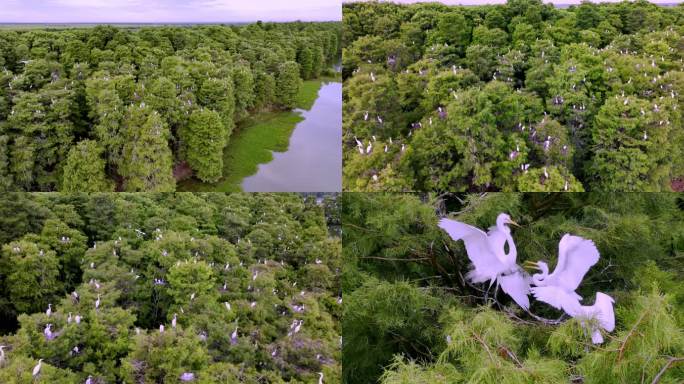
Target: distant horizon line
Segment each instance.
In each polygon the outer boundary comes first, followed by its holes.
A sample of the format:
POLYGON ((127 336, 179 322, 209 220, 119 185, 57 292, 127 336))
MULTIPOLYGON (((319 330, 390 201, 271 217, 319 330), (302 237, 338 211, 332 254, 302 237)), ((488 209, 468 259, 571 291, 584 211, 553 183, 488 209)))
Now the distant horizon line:
POLYGON ((151 22, 143 22, 101 21, 94 21, 90 22, 84 21, 73 22, 69 21, 59 22, 43 22, 39 21, 23 22, 0 21, 0 25, 13 24, 42 24, 46 25, 55 24, 127 24, 182 24, 186 25, 191 24, 244 24, 255 23, 260 21, 264 23, 291 23, 298 22, 309 23, 332 22, 341 22, 341 20, 298 20, 282 21, 260 20, 255 20, 251 21, 210 21, 188 22, 171 22, 167 21, 151 22))

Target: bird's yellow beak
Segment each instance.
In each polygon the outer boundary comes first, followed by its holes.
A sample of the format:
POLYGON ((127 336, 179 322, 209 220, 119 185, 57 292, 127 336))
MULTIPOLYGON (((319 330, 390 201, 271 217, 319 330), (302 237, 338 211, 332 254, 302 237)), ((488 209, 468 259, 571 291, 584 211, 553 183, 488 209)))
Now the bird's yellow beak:
POLYGON ((528 260, 523 263, 523 269, 531 271, 538 270, 539 268, 536 262, 529 260, 528 260))
POLYGON ((518 223, 514 221, 509 219, 508 222, 508 224, 515 225, 513 226, 521 227, 518 223))

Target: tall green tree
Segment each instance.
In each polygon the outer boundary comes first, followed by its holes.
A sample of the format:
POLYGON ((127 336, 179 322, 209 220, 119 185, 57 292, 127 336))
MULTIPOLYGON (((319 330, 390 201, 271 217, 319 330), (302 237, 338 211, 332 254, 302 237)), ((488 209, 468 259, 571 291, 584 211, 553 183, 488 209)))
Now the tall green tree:
POLYGON ((102 192, 113 191, 114 187, 112 181, 108 179, 105 170, 106 163, 102 157, 103 151, 94 140, 85 140, 80 142, 70 150, 65 164, 61 190, 65 192, 102 192))
POLYGON ((149 191, 166 192, 175 190, 175 182, 172 172, 173 163, 171 150, 168 145, 168 128, 166 123, 158 113, 145 107, 133 106, 128 109, 125 123, 125 143, 123 147, 122 165, 119 170, 124 180, 123 184, 124 190, 131 192, 142 191, 149 191))
POLYGON ((200 110, 195 110, 190 117, 189 125, 183 132, 183 140, 187 148, 187 160, 199 179, 206 182, 213 182, 217 181, 222 177, 223 165, 223 150, 227 143, 225 129, 218 113, 209 109, 202 109, 200 110))
POLYGON ((278 75, 276 83, 277 90, 276 91, 278 102, 282 107, 288 109, 295 108, 297 104, 297 97, 301 83, 299 65, 295 62, 289 61, 281 64, 278 70, 278 75))

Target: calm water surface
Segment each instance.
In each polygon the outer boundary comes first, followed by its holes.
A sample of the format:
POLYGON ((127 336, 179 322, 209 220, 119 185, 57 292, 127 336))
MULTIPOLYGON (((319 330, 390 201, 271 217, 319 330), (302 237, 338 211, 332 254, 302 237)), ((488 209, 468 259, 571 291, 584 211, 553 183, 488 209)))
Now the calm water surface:
POLYGON ((336 192, 341 191, 342 153, 341 144, 342 138, 342 84, 338 82, 323 83, 318 93, 318 97, 310 111, 296 110, 303 116, 304 120, 297 124, 290 138, 289 147, 286 152, 274 152, 272 161, 266 164, 260 164, 257 173, 244 179, 242 183, 243 190, 247 192, 336 192))

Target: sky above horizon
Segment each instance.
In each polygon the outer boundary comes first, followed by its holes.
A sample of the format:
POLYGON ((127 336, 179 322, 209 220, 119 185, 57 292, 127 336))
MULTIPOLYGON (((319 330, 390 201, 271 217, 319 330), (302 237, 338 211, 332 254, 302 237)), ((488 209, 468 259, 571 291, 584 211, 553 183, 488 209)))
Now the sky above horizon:
POLYGON ((341 20, 341 0, 0 0, 0 23, 102 23, 106 22, 137 23, 231 22, 274 21, 336 21, 341 20))
MULTIPOLYGON (((401 3, 431 2, 437 2, 447 4, 456 5, 460 4, 465 5, 498 4, 506 3, 506 0, 379 0, 382 1, 401 3)), ((544 3, 567 4, 577 4, 581 3, 581 0, 543 0, 544 3)), ((680 3, 684 0, 649 0, 650 2, 655 3, 669 4, 676 3, 680 3)), ((596 3, 603 2, 621 2, 624 0, 603 0, 599 1, 591 1, 596 3)), ((365 0, 345 0, 345 2, 360 1, 367 1, 365 0)))

